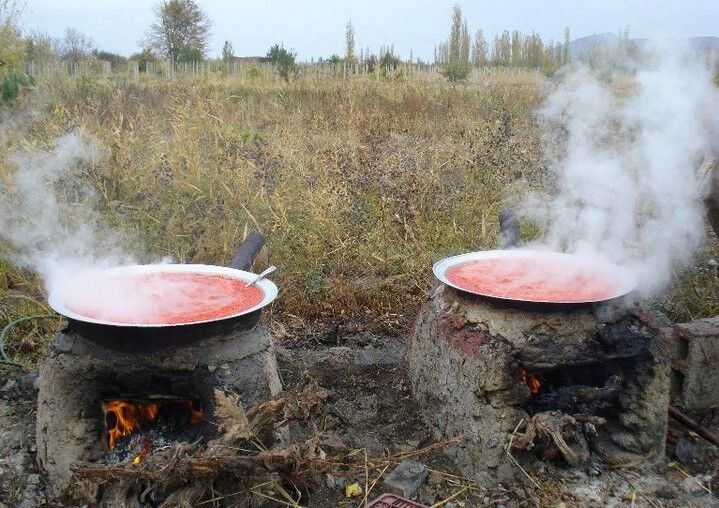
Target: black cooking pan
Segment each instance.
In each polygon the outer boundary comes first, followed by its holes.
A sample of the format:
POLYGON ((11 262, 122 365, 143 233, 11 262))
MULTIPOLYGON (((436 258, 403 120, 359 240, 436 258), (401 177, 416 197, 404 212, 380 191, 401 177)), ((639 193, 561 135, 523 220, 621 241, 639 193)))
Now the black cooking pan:
MULTIPOLYGON (((48 302, 54 310, 68 319, 68 327, 64 332, 77 335, 103 346, 123 352, 154 352, 169 348, 187 345, 213 336, 226 335, 251 328, 259 321, 261 308, 269 304, 277 295, 277 288, 271 281, 264 279, 256 284, 262 289, 264 297, 260 303, 242 312, 220 319, 198 321, 185 324, 159 323, 124 323, 97 319, 79 314, 67 306, 73 295, 59 291, 49 294, 48 302)), ((250 233, 242 243, 228 267, 205 265, 178 264, 140 265, 127 266, 111 269, 114 277, 125 272, 134 274, 141 273, 176 272, 215 275, 249 282, 256 275, 248 271, 254 259, 264 245, 264 239, 260 233, 250 233)), ((133 294, 128 294, 126 298, 131 299, 133 294)))

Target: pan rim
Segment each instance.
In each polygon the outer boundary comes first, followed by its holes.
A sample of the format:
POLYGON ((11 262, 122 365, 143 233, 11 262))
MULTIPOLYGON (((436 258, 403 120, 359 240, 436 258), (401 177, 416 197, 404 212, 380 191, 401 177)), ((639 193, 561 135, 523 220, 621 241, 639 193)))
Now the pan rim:
POLYGON ((448 257, 434 263, 432 270, 436 278, 444 284, 462 292, 489 298, 511 302, 521 302, 542 304, 575 305, 589 304, 606 302, 627 296, 636 290, 637 282, 635 277, 617 264, 595 257, 590 261, 617 274, 618 288, 605 298, 597 299, 589 299, 580 301, 572 300, 539 298, 521 299, 475 291, 466 288, 452 282, 446 275, 447 270, 462 263, 486 259, 492 259, 529 257, 543 258, 582 259, 583 255, 546 250, 532 249, 511 249, 509 250, 498 250, 476 251, 448 257))
MULTIPOLYGON (((256 305, 240 312, 214 319, 195 320, 181 323, 130 323, 89 317, 71 310, 65 303, 68 295, 60 291, 52 291, 48 296, 48 303, 55 312, 69 319, 94 324, 128 328, 159 328, 180 327, 217 322, 235 318, 250 314, 270 304, 278 296, 278 287, 268 279, 264 278, 255 284, 263 290, 263 299, 256 305)), ((221 266, 201 264, 190 264, 158 263, 156 264, 128 265, 98 270, 100 272, 123 273, 158 273, 162 272, 179 273, 193 273, 201 275, 217 275, 229 278, 248 282, 254 279, 257 274, 247 271, 221 266)))

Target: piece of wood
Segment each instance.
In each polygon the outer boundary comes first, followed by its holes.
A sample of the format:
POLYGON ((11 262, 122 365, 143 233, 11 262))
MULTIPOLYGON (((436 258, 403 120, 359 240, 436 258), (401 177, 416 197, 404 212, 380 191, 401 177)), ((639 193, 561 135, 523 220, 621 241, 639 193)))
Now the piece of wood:
POLYGON ((709 442, 719 447, 719 436, 706 429, 674 407, 669 406, 668 411, 669 416, 675 420, 688 428, 709 442))

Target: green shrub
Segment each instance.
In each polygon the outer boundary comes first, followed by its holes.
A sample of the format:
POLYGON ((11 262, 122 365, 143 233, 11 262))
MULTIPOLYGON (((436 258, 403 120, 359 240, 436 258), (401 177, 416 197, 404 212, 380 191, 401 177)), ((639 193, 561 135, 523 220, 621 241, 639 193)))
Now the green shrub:
POLYGON ((4 105, 13 105, 21 94, 22 90, 32 88, 34 87, 34 79, 26 73, 16 70, 10 70, 4 76, 0 85, 0 99, 4 105))
POLYGON ((295 69, 295 61, 296 55, 294 51, 285 49, 283 46, 275 44, 275 45, 271 47, 267 54, 267 56, 272 62, 281 78, 288 82, 289 80, 290 73, 294 73, 295 69))
POLYGON ((448 64, 443 70, 442 74, 447 80, 453 83, 459 82, 466 81, 469 76, 470 72, 470 68, 468 65, 461 63, 448 64))

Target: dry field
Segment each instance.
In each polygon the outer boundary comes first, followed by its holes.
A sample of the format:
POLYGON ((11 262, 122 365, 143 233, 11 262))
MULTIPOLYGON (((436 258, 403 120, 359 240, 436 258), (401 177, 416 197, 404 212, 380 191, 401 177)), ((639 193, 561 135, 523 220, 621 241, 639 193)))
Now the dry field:
MULTIPOLYGON (((115 226, 130 239, 144 262, 168 256, 179 262, 226 264, 246 230, 258 229, 268 237, 267 257, 259 261, 279 266, 275 279, 282 291, 271 315, 285 319, 325 318, 370 313, 378 317, 396 313, 412 313, 420 296, 429 288, 431 262, 449 253, 495 247, 498 233, 497 215, 506 200, 518 195, 541 174, 540 137, 533 111, 552 84, 536 72, 486 71, 466 85, 400 79, 300 80, 288 85, 270 81, 244 82, 230 78, 131 79, 115 76, 105 80, 89 76, 73 79, 59 78, 43 81, 11 114, 23 122, 5 132, 0 163, 2 174, 13 171, 5 156, 15 147, 45 147, 57 136, 78 128, 101 141, 104 151, 101 163, 83 169, 83 177, 98 190, 97 218, 115 226)), ((678 295, 660 304, 679 320, 716 313, 719 306, 715 269, 704 264, 716 249, 710 246, 692 273, 682 281, 678 295)), ((47 313, 40 285, 32 275, 0 263, 0 328, 17 317, 47 313)), ((6 341, 10 357, 29 365, 37 359, 59 321, 35 320, 17 325, 6 341)), ((526 226, 527 237, 535 233, 526 226)))

